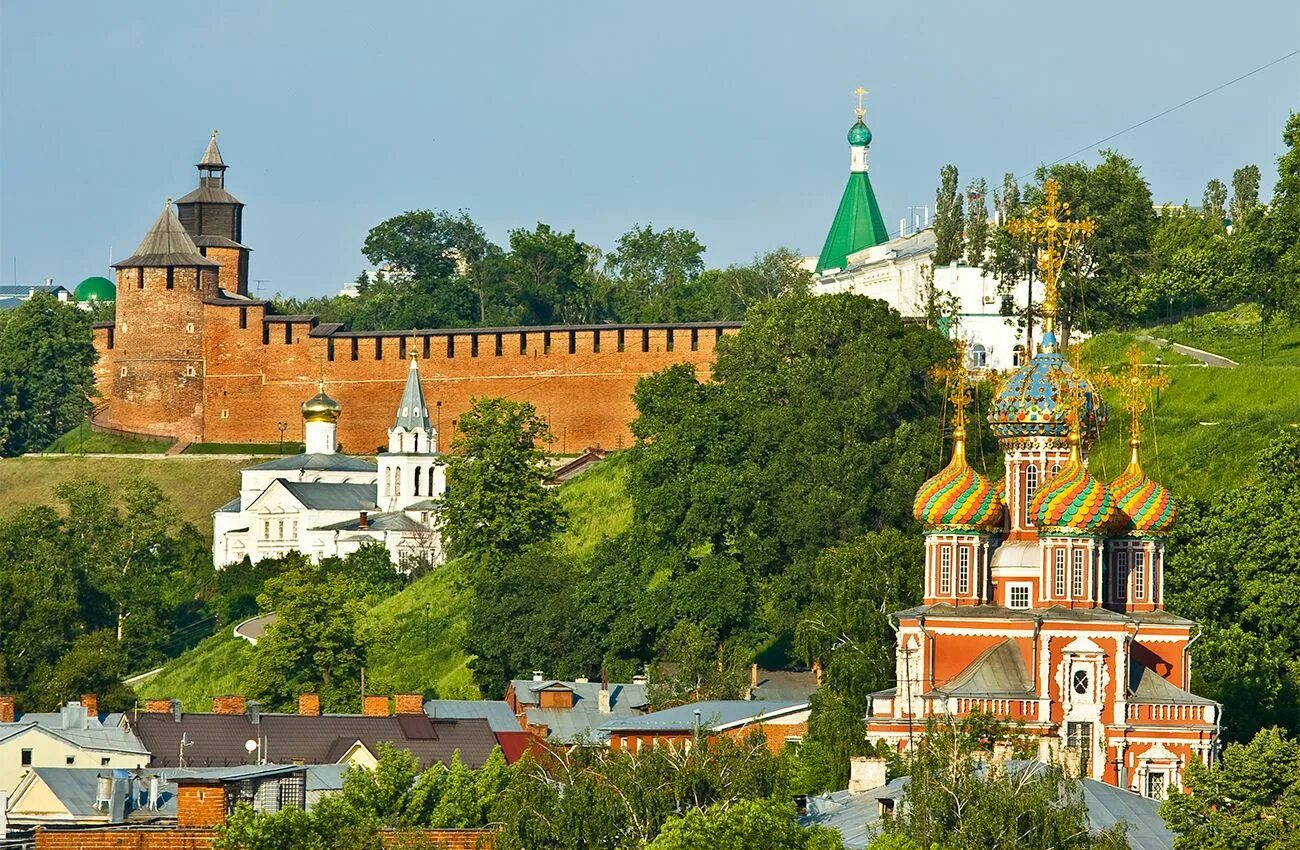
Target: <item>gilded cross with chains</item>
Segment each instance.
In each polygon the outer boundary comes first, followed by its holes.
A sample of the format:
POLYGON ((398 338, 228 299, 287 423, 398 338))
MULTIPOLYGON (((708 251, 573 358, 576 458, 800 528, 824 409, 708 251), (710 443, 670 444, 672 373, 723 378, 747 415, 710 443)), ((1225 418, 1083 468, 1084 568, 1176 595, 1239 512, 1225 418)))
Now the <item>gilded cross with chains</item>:
POLYGON ((1094 235, 1097 223, 1092 219, 1070 220, 1069 204, 1059 199, 1059 182, 1049 179, 1044 184, 1044 203, 1030 210, 1027 217, 1009 221, 1007 227, 1012 236, 1025 236, 1038 247, 1037 266, 1044 284, 1043 308, 1045 332, 1054 330, 1058 309, 1058 284, 1066 254, 1072 242, 1094 235))
POLYGON ((1142 351, 1135 343, 1126 350, 1128 365, 1126 372, 1120 374, 1104 373, 1098 376, 1099 384, 1118 389, 1123 399, 1123 405, 1130 415, 1130 433, 1131 441, 1139 441, 1140 427, 1140 416, 1147 408, 1147 399, 1153 390, 1167 388, 1170 382, 1167 375, 1150 375, 1145 372, 1141 363, 1142 351))
POLYGON ((413 360, 418 359, 417 348, 419 346, 420 340, 417 329, 413 327, 408 346, 408 356, 413 360))
POLYGON ((1085 383, 1094 377, 1085 371, 1081 364, 1079 347, 1074 345, 1065 357, 1072 362, 1072 368, 1068 370, 1063 366, 1050 369, 1047 375, 1052 384, 1059 388, 1059 394, 1055 404, 1067 412, 1070 426, 1082 439, 1084 430, 1080 415, 1088 400, 1084 391, 1085 383))
POLYGON ((945 383, 945 390, 954 409, 954 427, 964 429, 966 421, 965 408, 970 404, 969 391, 970 375, 965 363, 965 341, 956 339, 953 343, 955 352, 953 358, 931 368, 929 372, 930 377, 937 382, 941 380, 945 383))
POLYGON ((857 117, 860 119, 864 116, 865 112, 863 104, 863 99, 869 92, 860 86, 851 92, 857 96, 858 102, 856 110, 857 117))

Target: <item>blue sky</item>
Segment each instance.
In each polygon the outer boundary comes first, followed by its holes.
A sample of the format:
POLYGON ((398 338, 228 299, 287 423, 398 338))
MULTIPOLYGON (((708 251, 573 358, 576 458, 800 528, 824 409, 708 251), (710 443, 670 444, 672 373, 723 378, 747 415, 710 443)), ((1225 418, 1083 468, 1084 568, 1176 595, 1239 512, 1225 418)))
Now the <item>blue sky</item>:
MULTIPOLYGON (((879 2, 467 2, 66 2, 0 0, 0 281, 40 279, 74 283, 132 252, 167 196, 178 197, 195 185, 195 164, 213 127, 220 128, 230 190, 246 204, 244 236, 262 293, 331 294, 366 265, 359 249, 370 226, 412 208, 466 209, 500 243, 510 228, 544 221, 606 248, 637 222, 693 229, 708 248, 707 262, 724 266, 781 245, 817 254, 846 178, 854 86, 870 88, 871 173, 886 220, 893 228, 911 205, 932 204, 939 165, 955 162, 963 179, 1024 173, 1300 46, 1300 5, 1293 0, 1051 3, 879 2)), ((1206 180, 1257 162, 1271 190, 1287 110, 1300 107, 1299 56, 1110 143, 1139 162, 1158 199, 1198 201, 1206 180)))

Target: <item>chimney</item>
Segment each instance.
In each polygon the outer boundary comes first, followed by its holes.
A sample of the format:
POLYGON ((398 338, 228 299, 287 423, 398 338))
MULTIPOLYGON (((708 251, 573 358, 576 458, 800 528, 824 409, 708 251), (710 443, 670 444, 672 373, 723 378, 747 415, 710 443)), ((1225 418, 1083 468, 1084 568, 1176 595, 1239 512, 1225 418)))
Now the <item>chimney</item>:
POLYGON ((850 757, 850 776, 848 790, 850 794, 858 794, 873 790, 886 784, 887 771, 885 759, 863 756, 850 757))
POLYGON ((15 721, 15 697, 7 695, 5 696, 0 696, 0 723, 11 723, 15 721))
POLYGON ((83 694, 81 697, 81 703, 85 708, 88 718, 98 719, 99 715, 99 708, 97 694, 83 694))
POLYGON ((301 716, 321 716, 321 704, 320 695, 316 693, 307 693, 299 696, 298 707, 298 714, 301 716))
POLYGON ((236 715, 245 713, 246 709, 246 705, 244 697, 239 695, 225 695, 214 698, 212 706, 212 713, 222 715, 236 715))
POLYGON ((362 714, 365 716, 378 717, 387 717, 390 713, 389 697, 381 695, 368 695, 363 698, 362 714))
POLYGON ((544 671, 540 670, 533 670, 532 673, 532 681, 538 682, 543 681, 544 675, 544 671))
POLYGON ((368 511, 361 511, 359 514, 359 529, 363 530, 368 528, 368 511))
POLYGON ((172 701, 170 698, 158 698, 146 700, 144 709, 145 713, 172 713, 172 701))
POLYGON ((394 709, 394 713, 398 715, 419 715, 424 713, 423 706, 424 702, 422 694, 395 694, 393 698, 394 709))
POLYGON ((751 665, 751 678, 750 685, 751 689, 757 689, 760 680, 759 671, 759 666, 756 662, 751 665))
POLYGON ((75 701, 71 701, 60 708, 61 727, 66 730, 85 730, 88 726, 87 713, 83 704, 75 701))
POLYGON ((608 678, 608 669, 602 665, 600 689, 598 695, 598 709, 600 713, 610 714, 612 710, 611 703, 611 695, 608 678))

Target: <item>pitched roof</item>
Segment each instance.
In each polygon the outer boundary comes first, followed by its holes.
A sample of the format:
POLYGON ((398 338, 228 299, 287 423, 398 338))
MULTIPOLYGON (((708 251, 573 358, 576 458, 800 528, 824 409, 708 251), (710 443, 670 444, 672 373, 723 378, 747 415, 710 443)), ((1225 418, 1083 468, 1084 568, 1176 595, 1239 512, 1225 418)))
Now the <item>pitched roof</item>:
POLYGON ((412 357, 410 362, 405 387, 397 411, 394 427, 411 431, 418 430, 431 431, 432 427, 429 417, 427 406, 420 382, 416 358, 412 357))
POLYGON ((176 216, 169 201, 164 210, 145 236, 133 255, 126 259, 113 264, 113 268, 177 266, 218 268, 219 264, 201 255, 193 241, 176 216))
POLYGON ((201 159, 198 164, 199 167, 213 167, 222 168, 226 167, 219 150, 217 143, 217 133, 214 129, 206 149, 201 159))
POLYGON ((828 269, 846 267, 848 255, 888 240, 888 233, 867 173, 863 172, 852 172, 828 234, 815 269, 818 274, 828 269))
POLYGON ((760 668, 758 672, 758 684, 750 689, 754 699, 774 701, 787 701, 806 700, 818 690, 817 675, 812 671, 786 671, 766 670, 760 668))
POLYGON ((765 718, 773 718, 808 709, 808 700, 790 701, 713 700, 691 703, 639 716, 614 718, 600 726, 602 732, 694 731, 697 721, 704 728, 715 730, 760 721, 765 718))
POLYGON ((207 235, 202 234, 192 237, 196 246, 201 247, 224 247, 237 248, 251 251, 252 250, 241 244, 229 238, 218 235, 207 235))
POLYGON ((28 713, 19 718, 18 722, 0 724, 0 741, 33 729, 38 729, 42 732, 62 739, 76 747, 89 750, 147 755, 148 751, 142 742, 129 730, 119 725, 105 724, 97 718, 88 718, 85 725, 65 726, 62 713, 28 713))
POLYGON ((198 187, 175 201, 177 205, 185 205, 195 203, 218 203, 238 205, 243 205, 236 197, 221 187, 208 185, 198 187))
POLYGON ((375 508, 376 490, 374 484, 362 484, 319 482, 299 482, 277 479, 293 496, 307 508, 317 510, 371 510, 375 508))
POLYGON ((457 720, 477 718, 486 720, 494 733, 505 732, 521 732, 522 728, 518 720, 506 702, 499 700, 464 700, 437 699, 426 701, 424 707, 426 714, 435 719, 453 719, 457 720))
MULTIPOLYGON (((409 532, 428 532, 430 528, 413 519, 403 512, 398 511, 368 514, 366 530, 409 532)), ((322 526, 314 530, 335 531, 358 531, 362 530, 359 516, 322 526)))
MULTIPOLYGON (((575 710, 587 708, 595 709, 599 701, 600 682, 585 682, 553 680, 513 680, 511 684, 517 702, 521 705, 539 705, 539 692, 555 684, 563 685, 575 694, 575 710)), ((649 705, 646 685, 641 683, 609 683, 611 714, 638 714, 649 705)))
POLYGON ((255 724, 249 714, 183 714, 178 722, 171 714, 141 713, 128 721, 152 754, 151 767, 175 767, 179 756, 181 736, 186 735, 185 759, 187 767, 211 767, 245 765, 255 762, 258 753, 248 754, 244 742, 261 738, 264 758, 271 762, 324 764, 336 762, 358 741, 374 754, 383 741, 415 754, 422 767, 448 762, 458 749, 465 764, 475 769, 482 765, 498 742, 485 719, 433 720, 423 715, 372 717, 356 715, 305 716, 293 714, 261 714, 255 724))
POLYGON ((999 697, 1024 696, 1030 692, 1032 684, 1022 656, 1014 640, 1007 638, 980 654, 960 673, 947 684, 934 688, 937 693, 953 696, 995 696, 999 697))
POLYGON ((1130 702, 1175 704, 1216 705, 1215 701, 1196 695, 1177 686, 1162 677, 1152 669, 1135 663, 1130 666, 1129 674, 1130 702))
POLYGON ((274 459, 246 468, 245 471, 261 470, 294 471, 300 470, 309 471, 342 471, 377 472, 377 466, 361 459, 347 455, 332 453, 304 453, 274 459))

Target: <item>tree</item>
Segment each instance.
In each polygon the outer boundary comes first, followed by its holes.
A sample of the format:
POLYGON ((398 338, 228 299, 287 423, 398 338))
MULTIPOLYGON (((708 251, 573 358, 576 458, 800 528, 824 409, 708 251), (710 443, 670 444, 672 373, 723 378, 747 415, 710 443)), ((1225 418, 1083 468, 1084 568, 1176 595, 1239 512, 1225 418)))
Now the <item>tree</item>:
POLYGON ((1261 173, 1258 166, 1251 164, 1235 170, 1232 179, 1231 219, 1235 227, 1239 228, 1248 226, 1249 213, 1259 205, 1259 192, 1261 173))
POLYGON ((29 693, 33 704, 53 708, 87 693, 98 694, 101 709, 108 711, 125 711, 138 702, 134 691, 121 682, 128 673, 126 652, 111 630, 102 630, 80 635, 54 666, 50 674, 34 682, 29 693))
POLYGON ((564 513, 554 493, 541 485, 547 468, 542 446, 554 440, 545 421, 539 417, 530 403, 485 397, 473 399, 470 410, 461 418, 449 458, 449 490, 441 512, 442 527, 455 550, 479 557, 516 554, 533 544, 550 539, 563 525, 564 513))
POLYGON ((982 177, 970 184, 967 195, 967 207, 965 219, 966 227, 965 238, 968 264, 977 267, 982 266, 985 260, 989 235, 988 210, 986 204, 987 190, 987 181, 982 177))
POLYGON ((656 710, 703 700, 731 700, 743 698, 747 679, 746 656, 734 646, 719 640, 716 630, 689 620, 681 620, 662 638, 656 674, 650 686, 649 699, 656 710))
MULTIPOLYGON (((1254 207, 1251 199, 1257 197, 1258 170, 1242 175, 1242 190, 1236 194, 1237 176, 1248 169, 1240 169, 1234 176, 1234 209, 1238 206, 1237 194, 1242 196, 1241 206, 1251 206, 1240 226, 1244 231, 1234 245, 1240 251, 1231 258, 1234 266, 1241 270, 1242 291, 1260 305, 1261 360, 1268 326, 1273 319, 1285 315, 1300 320, 1300 181, 1300 113, 1291 113, 1283 133, 1286 149, 1278 160, 1278 179, 1271 204, 1266 210, 1254 207)), ((1238 220, 1234 211, 1234 232, 1238 229, 1238 220)))
POLYGON ((91 340, 90 321, 86 313, 71 305, 63 304, 47 293, 38 293, 7 314, 0 324, 0 456, 16 456, 29 451, 38 451, 81 421, 91 410, 90 397, 96 392, 92 368, 98 358, 91 340))
POLYGON ((591 288, 586 274, 590 247, 578 241, 573 231, 566 234, 553 230, 549 225, 539 222, 535 230, 515 229, 509 233, 510 252, 504 261, 504 272, 510 291, 522 310, 522 323, 527 324, 575 324, 593 322, 596 317, 591 288))
POLYGON ((1227 199, 1227 188, 1222 181, 1215 178, 1208 181, 1203 195, 1202 206, 1202 215, 1221 230, 1223 223, 1227 217, 1226 203, 1227 199))
POLYGON ((1268 850, 1296 847, 1300 829, 1300 743, 1286 736, 1281 729, 1262 729, 1248 744, 1231 744, 1225 748, 1218 763, 1208 768, 1195 759, 1190 762, 1183 778, 1185 793, 1173 793, 1162 805, 1161 814, 1175 835, 1174 850, 1268 850))
POLYGON ((793 805, 787 801, 740 800, 731 806, 715 805, 703 810, 694 808, 683 815, 670 818, 657 837, 646 846, 646 850, 714 850, 718 848, 745 848, 749 850, 842 850, 843 844, 838 832, 822 827, 802 828, 797 824, 793 805))
POLYGON ((935 245, 934 264, 938 266, 946 265, 961 258, 963 254, 963 230, 964 218, 961 198, 958 191, 958 171, 955 165, 947 164, 940 169, 940 185, 936 192, 936 200, 934 220, 935 245))
POLYGON ((324 710, 334 712, 355 711, 360 690, 361 669, 366 665, 369 637, 360 630, 364 605, 355 599, 352 587, 345 577, 321 565, 312 564, 305 556, 293 555, 292 564, 280 575, 268 581, 259 602, 263 610, 276 612, 277 618, 259 641, 244 675, 244 686, 249 695, 261 701, 267 711, 291 710, 301 693, 320 693, 324 710))
POLYGON ((705 249, 692 231, 672 228, 657 231, 651 226, 637 225, 620 237, 614 250, 606 256, 606 268, 616 281, 617 314, 625 321, 680 321, 679 314, 688 287, 704 271, 703 254, 705 249))

